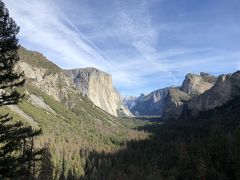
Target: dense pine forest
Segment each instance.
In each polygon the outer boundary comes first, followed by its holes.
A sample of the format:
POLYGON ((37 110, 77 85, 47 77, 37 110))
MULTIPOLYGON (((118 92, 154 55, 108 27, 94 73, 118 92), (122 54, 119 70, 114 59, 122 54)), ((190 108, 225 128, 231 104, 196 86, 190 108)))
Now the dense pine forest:
POLYGON ((20 29, 11 17, 4 3, 0 0, 0 179, 7 180, 97 180, 236 180, 240 179, 240 97, 236 96, 222 106, 203 112, 197 118, 189 117, 187 111, 185 115, 177 119, 169 119, 165 121, 157 116, 141 117, 137 118, 131 117, 116 117, 99 108, 87 97, 68 84, 71 84, 63 70, 38 53, 28 51, 19 45, 17 35, 20 29), (45 83, 51 87, 56 86, 55 89, 41 87, 34 78, 26 78, 23 72, 19 72, 14 68, 20 60, 30 69, 34 69, 33 74, 39 71, 38 79, 54 76, 59 82, 46 81, 45 83), (55 97, 48 95, 52 93, 55 97))
POLYGON ((240 175, 240 122, 239 116, 240 108, 240 98, 236 98, 222 107, 203 113, 196 119, 181 120, 163 123, 156 123, 138 128, 139 130, 143 130, 153 133, 149 139, 140 141, 129 141, 124 149, 115 153, 100 153, 92 152, 88 154, 85 169, 86 173, 84 179, 136 179, 162 180, 160 179, 173 180, 178 179, 187 180, 200 179, 198 180, 210 179, 214 180, 219 179, 239 179, 240 175))

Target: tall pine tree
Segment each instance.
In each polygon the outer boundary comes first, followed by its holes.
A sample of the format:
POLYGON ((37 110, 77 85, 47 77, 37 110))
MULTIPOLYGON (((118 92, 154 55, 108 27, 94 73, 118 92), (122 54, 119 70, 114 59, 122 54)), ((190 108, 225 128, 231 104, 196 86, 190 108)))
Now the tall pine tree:
MULTIPOLYGON (((30 127, 26 127, 20 122, 13 122, 11 117, 7 114, 2 114, 0 117, 0 179, 11 178, 13 177, 19 179, 30 179, 33 173, 34 169, 34 162, 42 152, 42 150, 34 150, 34 137, 40 134, 42 132, 39 130, 34 130, 30 127)), ((22 73, 18 73, 14 71, 15 64, 19 61, 18 52, 19 45, 16 36, 19 31, 19 28, 11 17, 9 17, 9 13, 4 3, 0 0, 0 108, 6 105, 17 104, 22 96, 17 92, 16 87, 23 85, 25 81, 22 73)))

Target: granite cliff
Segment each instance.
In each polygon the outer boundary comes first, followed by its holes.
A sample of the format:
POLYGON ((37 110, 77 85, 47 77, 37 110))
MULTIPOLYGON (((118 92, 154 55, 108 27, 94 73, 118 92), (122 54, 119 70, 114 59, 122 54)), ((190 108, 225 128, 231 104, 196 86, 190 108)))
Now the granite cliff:
POLYGON ((91 100, 96 105, 107 112, 115 116, 132 116, 131 112, 123 105, 121 100, 121 96, 118 92, 113 86, 112 80, 112 76, 111 75, 99 70, 95 68, 89 67, 91 68, 83 68, 68 70, 64 71, 67 73, 74 83, 75 87, 84 95, 88 96, 91 100))
POLYGON ((50 61, 40 53, 33 51, 29 51, 22 47, 21 47, 19 51, 20 61, 15 68, 25 72, 25 76, 31 84, 40 89, 50 96, 51 96, 56 100, 64 104, 69 108, 72 109, 76 106, 78 106, 75 101, 77 99, 82 99, 83 95, 90 99, 94 104, 112 115, 117 116, 132 116, 131 112, 121 103, 121 96, 113 86, 112 83, 112 79, 111 75, 94 68, 87 68, 64 71, 56 65, 50 61))
POLYGON ((122 97, 122 103, 130 110, 135 104, 136 99, 137 101, 137 97, 131 96, 124 96, 126 97, 122 97))
POLYGON ((179 117, 182 113, 185 102, 189 101, 192 98, 200 95, 211 88, 214 84, 217 78, 213 76, 206 73, 199 73, 201 75, 190 73, 185 76, 184 81, 180 87, 169 87, 161 89, 154 91, 147 95, 142 95, 134 100, 133 104, 130 109, 133 114, 138 115, 153 115, 162 116, 164 119, 175 118, 179 117))
POLYGON ((179 95, 184 99, 175 101, 171 98, 176 96, 175 95, 171 96, 170 101, 176 103, 169 103, 174 106, 168 106, 168 108, 164 111, 163 115, 163 119, 176 119, 181 116, 186 118, 189 117, 197 117, 201 112, 210 110, 221 106, 225 104, 231 100, 235 97, 240 95, 240 71, 230 74, 221 75, 217 78, 206 74, 201 74, 200 81, 198 76, 192 77, 192 75, 187 75, 180 89, 185 91, 185 94, 179 95), (206 82, 200 82, 204 80, 206 82), (184 96, 187 98, 183 98, 184 96), (187 80, 192 79, 189 81, 187 80), (190 97, 185 96, 187 95, 190 97))
POLYGON ((162 110, 165 103, 165 100, 168 94, 168 92, 170 88, 163 88, 165 89, 161 89, 151 92, 150 94, 146 95, 143 94, 134 100, 134 103, 132 103, 131 109, 130 109, 133 114, 137 116, 152 115, 160 115, 162 114, 162 110))
POLYGON ((74 108, 76 106, 75 99, 80 99, 82 98, 74 87, 71 78, 67 76, 65 72, 60 68, 56 65, 50 61, 40 53, 35 51, 29 51, 22 47, 19 50, 19 54, 20 60, 16 67, 19 71, 23 71, 27 79, 27 83, 32 85, 39 89, 48 95, 52 97, 57 101, 63 103, 66 107, 70 108, 74 108))
POLYGON ((213 76, 206 73, 200 73, 200 75, 191 73, 186 75, 184 81, 180 87, 171 87, 154 91, 147 95, 143 95, 135 99, 132 103, 133 105, 130 110, 136 115, 157 115, 161 116, 163 120, 176 119, 182 116, 197 117, 201 111, 207 111, 223 105, 235 97, 240 95, 240 70, 232 74, 221 75, 218 77, 213 76))
POLYGON ((200 75, 191 73, 190 73, 186 75, 184 80, 182 84, 179 88, 171 88, 165 101, 165 104, 162 111, 163 113, 161 114, 163 119, 167 120, 170 119, 175 119, 182 115, 183 112, 185 107, 186 102, 191 101, 191 99, 200 95, 212 88, 216 80, 216 77, 206 73, 200 73, 200 75))
POLYGON ((186 109, 188 113, 189 116, 194 116, 196 117, 201 111, 205 111, 219 107, 231 100, 235 97, 240 95, 240 71, 238 71, 232 74, 221 75, 217 78, 216 82, 211 89, 208 90, 202 94, 198 96, 194 97, 188 102, 186 104, 186 109))
POLYGON ((190 73, 186 75, 181 87, 180 86, 180 90, 186 93, 191 96, 198 95, 203 93, 207 90, 211 88, 216 80, 216 77, 213 76, 206 73, 201 72, 200 75, 196 74, 194 74, 190 73))
POLYGON ((33 143, 37 146, 45 147, 48 146, 53 158, 53 165, 56 172, 56 179, 59 179, 60 172, 62 171, 62 164, 67 162, 66 171, 75 170, 75 174, 79 177, 84 174, 85 165, 83 160, 84 156, 80 154, 81 150, 85 150, 102 152, 104 151, 108 152, 117 148, 124 142, 130 141, 132 139, 140 137, 144 138, 144 134, 138 132, 128 128, 123 119, 111 115, 94 104, 88 97, 83 95, 75 86, 74 82, 66 73, 66 72, 50 61, 40 53, 27 50, 22 47, 19 50, 20 60, 16 66, 16 70, 21 72, 24 71, 26 82, 24 86, 18 88, 18 92, 25 95, 17 105, 6 106, 1 108, 1 114, 9 113, 15 119, 21 121, 26 125, 30 125, 34 128, 42 128, 43 134, 33 143))

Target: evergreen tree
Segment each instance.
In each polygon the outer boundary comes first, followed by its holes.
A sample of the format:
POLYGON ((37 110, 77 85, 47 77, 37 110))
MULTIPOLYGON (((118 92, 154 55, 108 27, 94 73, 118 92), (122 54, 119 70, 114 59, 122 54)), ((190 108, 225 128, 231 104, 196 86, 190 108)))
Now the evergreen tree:
POLYGON ((16 37, 17 33, 19 32, 19 28, 16 24, 13 19, 9 17, 9 13, 7 9, 5 7, 4 3, 0 0, 0 91, 1 89, 0 96, 0 106, 4 105, 15 104, 18 102, 21 96, 16 90, 15 88, 24 84, 23 73, 18 73, 14 72, 14 66, 19 60, 18 54, 17 51, 19 46, 18 44, 18 40, 16 37))
POLYGON ((63 151, 63 155, 62 166, 62 171, 60 175, 59 180, 66 180, 65 175, 65 169, 66 171, 65 164, 65 160, 64 156, 65 158, 64 153, 63 151))
POLYGON ((39 177, 40 180, 52 180, 53 178, 53 174, 54 170, 53 167, 52 156, 48 148, 46 148, 43 154, 43 158, 42 159, 40 172, 39 177))
MULTIPOLYGON (((30 127, 26 127, 20 122, 12 122, 12 118, 8 114, 0 115, 0 179, 2 179, 14 177, 19 179, 23 178, 29 180, 33 173, 33 162, 38 159, 38 155, 42 154, 42 150, 34 150, 34 137, 40 134, 42 130, 34 130, 30 127)), ((16 36, 19 31, 19 27, 18 27, 13 19, 9 17, 9 13, 4 3, 0 0, 0 108, 6 105, 17 104, 22 96, 17 92, 16 87, 23 85, 25 81, 23 77, 23 73, 18 73, 14 71, 15 64, 19 61, 18 52, 18 40, 16 36)))

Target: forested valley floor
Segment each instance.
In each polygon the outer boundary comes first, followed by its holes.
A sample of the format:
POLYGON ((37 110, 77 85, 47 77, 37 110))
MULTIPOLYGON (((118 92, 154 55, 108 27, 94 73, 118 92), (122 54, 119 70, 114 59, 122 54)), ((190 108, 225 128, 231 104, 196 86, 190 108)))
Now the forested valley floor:
POLYGON ((240 98, 237 98, 232 101, 219 108, 203 113, 196 119, 191 119, 165 122, 155 122, 136 128, 151 133, 150 139, 136 141, 136 140, 129 141, 124 149, 114 153, 100 153, 94 152, 88 153, 85 169, 85 176, 80 179, 107 179, 112 180, 121 179, 132 179, 136 180, 143 179, 155 180, 192 179, 238 179, 240 176, 240 129, 239 125, 240 119, 239 115, 240 109, 240 98))

